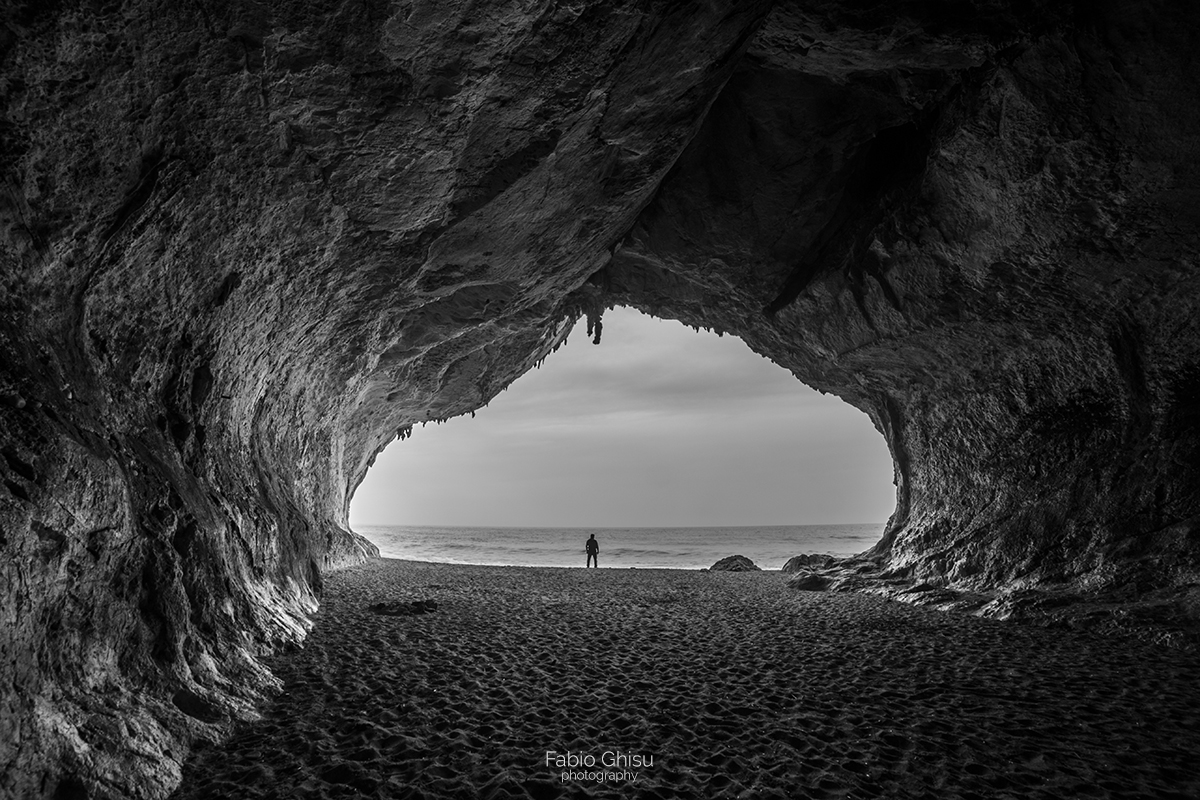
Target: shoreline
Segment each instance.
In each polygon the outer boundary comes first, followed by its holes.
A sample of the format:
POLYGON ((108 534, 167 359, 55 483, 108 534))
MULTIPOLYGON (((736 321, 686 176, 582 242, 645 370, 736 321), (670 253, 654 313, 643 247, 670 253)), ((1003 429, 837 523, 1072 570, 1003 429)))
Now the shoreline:
POLYGON ((1183 797, 1200 792, 1189 764, 1200 747, 1200 691, 1193 679, 1200 661, 1194 654, 1080 632, 1052 630, 921 608, 866 595, 794 591, 778 571, 732 573, 665 569, 474 566, 382 559, 328 574, 326 596, 304 649, 269 659, 285 690, 262 710, 263 720, 240 727, 228 741, 194 753, 185 766, 179 800, 214 796, 267 797, 735 797, 748 790, 755 797, 1062 797, 1183 797), (375 615, 370 604, 436 600, 437 611, 409 616, 375 615), (562 779, 562 773, 635 772, 621 780, 562 779))
POLYGON ((760 567, 778 569, 798 553, 823 553, 839 559, 858 555, 877 544, 885 525, 859 523, 840 525, 632 528, 562 528, 410 526, 360 526, 355 532, 372 542, 384 558, 493 566, 581 567, 585 565, 584 541, 593 533, 601 543, 601 565, 614 568, 706 569, 732 553, 740 553, 760 567))
MULTIPOLYGON (((453 567, 480 567, 500 569, 559 570, 599 570, 622 571, 634 570, 646 572, 662 571, 671 573, 680 572, 690 573, 711 571, 710 567, 668 567, 652 566, 648 567, 630 566, 612 566, 589 568, 581 566, 543 565, 528 564, 484 564, 448 561, 437 561, 417 559, 398 558, 380 555, 370 557, 366 563, 377 561, 399 562, 411 564, 434 565, 453 567)), ((782 569, 760 568, 756 572, 784 574, 782 569)), ((349 565, 337 568, 337 570, 353 568, 360 565, 349 565)))

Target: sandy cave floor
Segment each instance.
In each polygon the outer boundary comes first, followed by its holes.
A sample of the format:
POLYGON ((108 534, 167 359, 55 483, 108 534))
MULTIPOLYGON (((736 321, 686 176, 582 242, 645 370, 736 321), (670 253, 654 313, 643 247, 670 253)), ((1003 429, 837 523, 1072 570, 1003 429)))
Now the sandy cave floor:
POLYGON ((483 567, 381 560, 332 574, 315 628, 303 648, 271 662, 286 686, 257 723, 245 725, 231 739, 193 754, 175 798, 705 797, 898 798, 1200 798, 1200 684, 1200 655, 1126 639, 985 620, 861 596, 792 591, 781 573, 483 567), (436 599, 438 611, 414 616, 383 616, 368 610, 373 602, 436 599), (595 759, 596 767, 567 769, 547 764, 547 751, 595 759), (603 763, 636 755, 653 765, 605 767, 603 763), (587 777, 595 772, 624 773, 601 782, 587 777))

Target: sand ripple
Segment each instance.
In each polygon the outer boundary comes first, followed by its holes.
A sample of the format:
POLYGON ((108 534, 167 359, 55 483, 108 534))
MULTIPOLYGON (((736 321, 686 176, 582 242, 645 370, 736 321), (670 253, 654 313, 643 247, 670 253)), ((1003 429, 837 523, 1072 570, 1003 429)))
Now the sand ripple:
POLYGON ((780 573, 472 567, 383 560, 329 576, 322 612, 304 649, 272 664, 287 687, 258 722, 190 759, 177 798, 505 798, 586 797, 921 798, 1180 798, 1200 796, 1195 757, 1200 750, 1200 658, 1193 654, 1083 632, 1046 630, 921 609, 868 597, 791 591, 780 573), (546 751, 593 756, 601 772, 605 752, 653 758, 653 766, 606 771, 638 774, 601 783, 546 766, 546 751), (372 614, 371 603, 436 599, 438 611, 412 616, 372 614))

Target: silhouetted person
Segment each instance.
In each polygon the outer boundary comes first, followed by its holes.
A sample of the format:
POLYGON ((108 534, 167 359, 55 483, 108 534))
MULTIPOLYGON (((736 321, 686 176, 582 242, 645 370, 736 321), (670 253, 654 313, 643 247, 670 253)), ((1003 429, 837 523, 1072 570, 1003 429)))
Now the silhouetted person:
POLYGON ((587 554, 587 564, 585 568, 590 567, 594 567, 598 568, 598 556, 599 546, 594 534, 591 534, 585 545, 585 550, 587 554))

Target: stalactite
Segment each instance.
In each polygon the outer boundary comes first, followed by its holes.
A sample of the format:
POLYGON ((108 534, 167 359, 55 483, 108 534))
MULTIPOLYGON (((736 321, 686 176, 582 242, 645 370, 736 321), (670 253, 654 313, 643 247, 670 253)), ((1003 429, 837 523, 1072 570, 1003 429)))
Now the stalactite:
POLYGON ((596 345, 600 343, 603 325, 602 316, 607 307, 599 292, 591 291, 584 296, 585 307, 584 312, 587 322, 587 334, 592 337, 592 343, 596 345))

